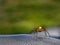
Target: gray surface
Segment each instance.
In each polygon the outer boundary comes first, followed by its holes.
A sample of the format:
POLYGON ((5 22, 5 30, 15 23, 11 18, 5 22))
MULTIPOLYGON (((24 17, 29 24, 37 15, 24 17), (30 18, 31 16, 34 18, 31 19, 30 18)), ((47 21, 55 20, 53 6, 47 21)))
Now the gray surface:
MULTIPOLYGON (((49 37, 45 37, 45 35, 44 32, 41 33, 38 33, 38 37, 43 37, 43 39, 42 38, 37 38, 37 40, 35 39, 34 35, 31 35, 31 34, 18 34, 18 35, 0 35, 0 45, 60 45, 60 40, 49 37), (45 37, 45 38, 44 37, 45 37)), ((54 27, 54 28, 49 28, 47 30, 49 32, 50 36, 57 36, 60 37, 60 28, 54 27)))
POLYGON ((41 39, 43 38, 36 39, 38 40, 34 39, 35 38, 31 36, 33 35, 25 34, 21 34, 23 35, 18 35, 10 36, 12 35, 8 36, 10 35, 6 36, 8 35, 4 36, 0 36, 0 45, 60 45, 60 40, 52 38, 48 38, 48 37, 41 39))

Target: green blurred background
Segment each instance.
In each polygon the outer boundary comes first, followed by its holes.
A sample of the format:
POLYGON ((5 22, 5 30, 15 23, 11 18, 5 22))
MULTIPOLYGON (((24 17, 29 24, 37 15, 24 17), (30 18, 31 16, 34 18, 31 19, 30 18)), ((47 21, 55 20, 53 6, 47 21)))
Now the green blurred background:
POLYGON ((43 26, 43 25, 48 27, 52 27, 60 25, 60 0, 0 0, 0 34, 20 34, 24 33, 22 34, 29 33, 34 27, 39 26, 43 26))

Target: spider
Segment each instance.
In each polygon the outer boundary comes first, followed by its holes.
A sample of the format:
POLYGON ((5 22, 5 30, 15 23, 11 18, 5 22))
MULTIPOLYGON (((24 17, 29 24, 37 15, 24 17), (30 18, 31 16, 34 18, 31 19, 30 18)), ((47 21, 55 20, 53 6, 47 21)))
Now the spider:
POLYGON ((43 27, 37 27, 33 28, 33 29, 32 31, 34 35, 37 39, 37 33, 40 32, 45 32, 45 38, 47 35, 47 33, 49 37, 49 32, 47 31, 45 27, 41 26, 43 27), (36 35, 35 36, 35 34, 36 34, 36 35))

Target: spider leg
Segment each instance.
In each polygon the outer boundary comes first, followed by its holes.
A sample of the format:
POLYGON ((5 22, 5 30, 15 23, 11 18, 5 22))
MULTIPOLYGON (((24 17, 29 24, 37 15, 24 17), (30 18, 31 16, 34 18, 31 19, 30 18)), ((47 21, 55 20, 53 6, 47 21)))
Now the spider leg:
POLYGON ((47 32, 45 30, 45 37, 47 37, 47 32))
POLYGON ((49 32, 46 30, 45 33, 46 37, 50 36, 49 32), (47 36, 47 34, 48 34, 48 35, 47 36))

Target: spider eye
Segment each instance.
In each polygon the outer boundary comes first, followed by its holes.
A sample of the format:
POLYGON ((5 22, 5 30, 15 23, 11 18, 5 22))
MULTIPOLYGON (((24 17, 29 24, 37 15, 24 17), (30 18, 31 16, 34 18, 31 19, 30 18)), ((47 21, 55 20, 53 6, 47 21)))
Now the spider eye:
POLYGON ((42 27, 39 27, 40 30, 42 27))

